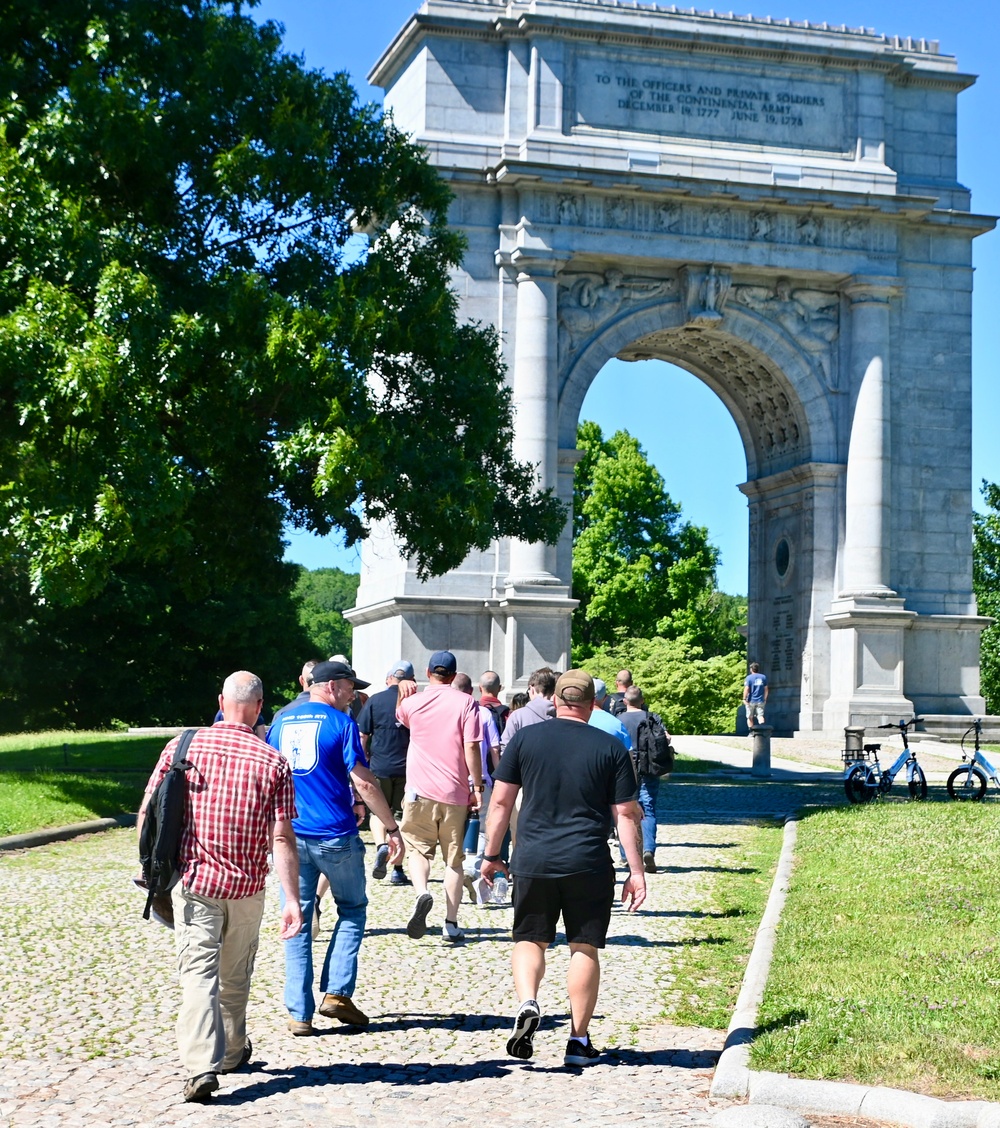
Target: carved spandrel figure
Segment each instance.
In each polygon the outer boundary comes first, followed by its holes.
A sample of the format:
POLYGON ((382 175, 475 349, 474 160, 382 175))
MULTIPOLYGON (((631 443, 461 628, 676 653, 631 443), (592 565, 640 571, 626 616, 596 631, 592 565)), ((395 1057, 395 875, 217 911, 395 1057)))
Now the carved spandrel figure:
POLYGON ((824 351, 839 333, 839 300, 836 295, 803 289, 792 291, 789 279, 778 279, 773 291, 763 287, 741 285, 734 288, 734 299, 784 327, 803 347, 812 352, 824 351))
POLYGON ((579 342, 607 323, 627 300, 639 302, 675 296, 677 291, 676 280, 672 278, 660 279, 627 278, 619 269, 610 269, 602 275, 583 275, 571 283, 567 291, 560 294, 559 323, 570 339, 561 343, 562 347, 579 342))

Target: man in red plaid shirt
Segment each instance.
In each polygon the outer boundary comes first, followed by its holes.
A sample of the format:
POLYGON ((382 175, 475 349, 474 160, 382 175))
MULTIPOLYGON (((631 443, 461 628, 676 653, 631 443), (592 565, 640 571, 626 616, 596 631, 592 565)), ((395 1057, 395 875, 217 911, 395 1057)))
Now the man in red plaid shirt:
MULTIPOLYGON (((224 719, 196 734, 188 749, 187 796, 180 849, 179 880, 172 890, 178 969, 183 998, 176 1028, 180 1056, 189 1076, 184 1088, 184 1101, 206 1101, 218 1087, 217 1073, 233 1071, 249 1061, 253 1049, 246 1032, 246 1009, 264 904, 269 836, 273 835, 273 861, 285 895, 279 937, 287 940, 301 931, 302 918, 298 895, 298 861, 291 819, 296 816, 293 782, 288 762, 254 735, 253 726, 262 706, 263 688, 258 676, 242 670, 227 677, 219 699, 224 719)), ((169 769, 177 740, 168 743, 150 779, 139 815, 140 829, 151 793, 169 769)))

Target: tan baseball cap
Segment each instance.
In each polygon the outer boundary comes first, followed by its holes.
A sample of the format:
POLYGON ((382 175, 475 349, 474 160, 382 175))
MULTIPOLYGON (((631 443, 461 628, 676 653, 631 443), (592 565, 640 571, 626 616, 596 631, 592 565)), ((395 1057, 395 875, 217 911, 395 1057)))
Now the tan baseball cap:
POLYGON ((554 695, 568 704, 581 704, 595 700, 595 688, 594 681, 590 674, 583 670, 576 669, 567 671, 557 679, 554 695))

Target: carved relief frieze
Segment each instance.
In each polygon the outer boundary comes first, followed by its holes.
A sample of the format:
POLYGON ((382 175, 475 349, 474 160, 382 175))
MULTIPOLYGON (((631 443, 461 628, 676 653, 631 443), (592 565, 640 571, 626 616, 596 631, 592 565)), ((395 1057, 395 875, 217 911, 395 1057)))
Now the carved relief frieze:
POLYGON ((657 278, 630 277, 615 268, 600 274, 594 273, 561 275, 559 279, 558 312, 560 357, 565 358, 580 348, 582 344, 603 328, 627 306, 634 308, 656 301, 676 301, 678 297, 677 277, 657 278))
POLYGON ((778 279, 773 288, 753 285, 737 285, 732 288, 731 300, 753 311, 771 322, 780 325, 799 346, 812 357, 827 387, 833 391, 837 386, 836 354, 833 344, 840 334, 840 299, 837 294, 803 288, 793 289, 788 279, 778 279))
POLYGON ((784 212, 772 207, 754 207, 676 199, 657 200, 619 193, 611 195, 592 192, 553 192, 535 190, 525 194, 525 217, 536 223, 661 234, 666 233, 692 238, 705 238, 806 247, 824 247, 887 254, 895 250, 895 230, 891 224, 865 216, 809 212, 784 212))

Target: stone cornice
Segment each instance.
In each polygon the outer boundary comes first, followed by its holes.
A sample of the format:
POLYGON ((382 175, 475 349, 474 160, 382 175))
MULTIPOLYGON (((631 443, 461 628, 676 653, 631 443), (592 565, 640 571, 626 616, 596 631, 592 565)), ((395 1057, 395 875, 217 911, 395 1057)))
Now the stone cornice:
POLYGON ((370 71, 368 80, 375 85, 388 86, 400 64, 419 40, 427 35, 501 42, 547 34, 565 40, 610 46, 664 49, 771 63, 815 63, 819 59, 830 69, 867 70, 885 74, 894 83, 926 86, 958 92, 973 84, 976 77, 958 73, 953 57, 939 54, 937 43, 876 34, 872 29, 856 29, 740 15, 661 8, 636 10, 603 0, 576 0, 571 4, 534 0, 529 4, 496 4, 474 0, 436 4, 432 2, 426 11, 418 12, 408 21, 370 71), (607 11, 612 7, 620 23, 609 31, 607 11))
POLYGON ((749 499, 771 498, 778 495, 818 486, 835 487, 847 469, 842 463, 805 462, 783 471, 740 484, 738 488, 749 499))
POLYGON ((487 169, 484 177, 490 186, 529 188, 558 195, 569 191, 613 193, 639 199, 671 197, 692 204, 747 207, 762 206, 789 213, 817 212, 834 216, 856 216, 899 223, 921 223, 965 229, 971 237, 994 230, 998 217, 949 209, 934 209, 937 197, 902 194, 889 195, 803 188, 752 183, 747 185, 701 179, 686 181, 658 174, 635 172, 624 173, 583 167, 555 169, 534 163, 506 160, 487 169))

